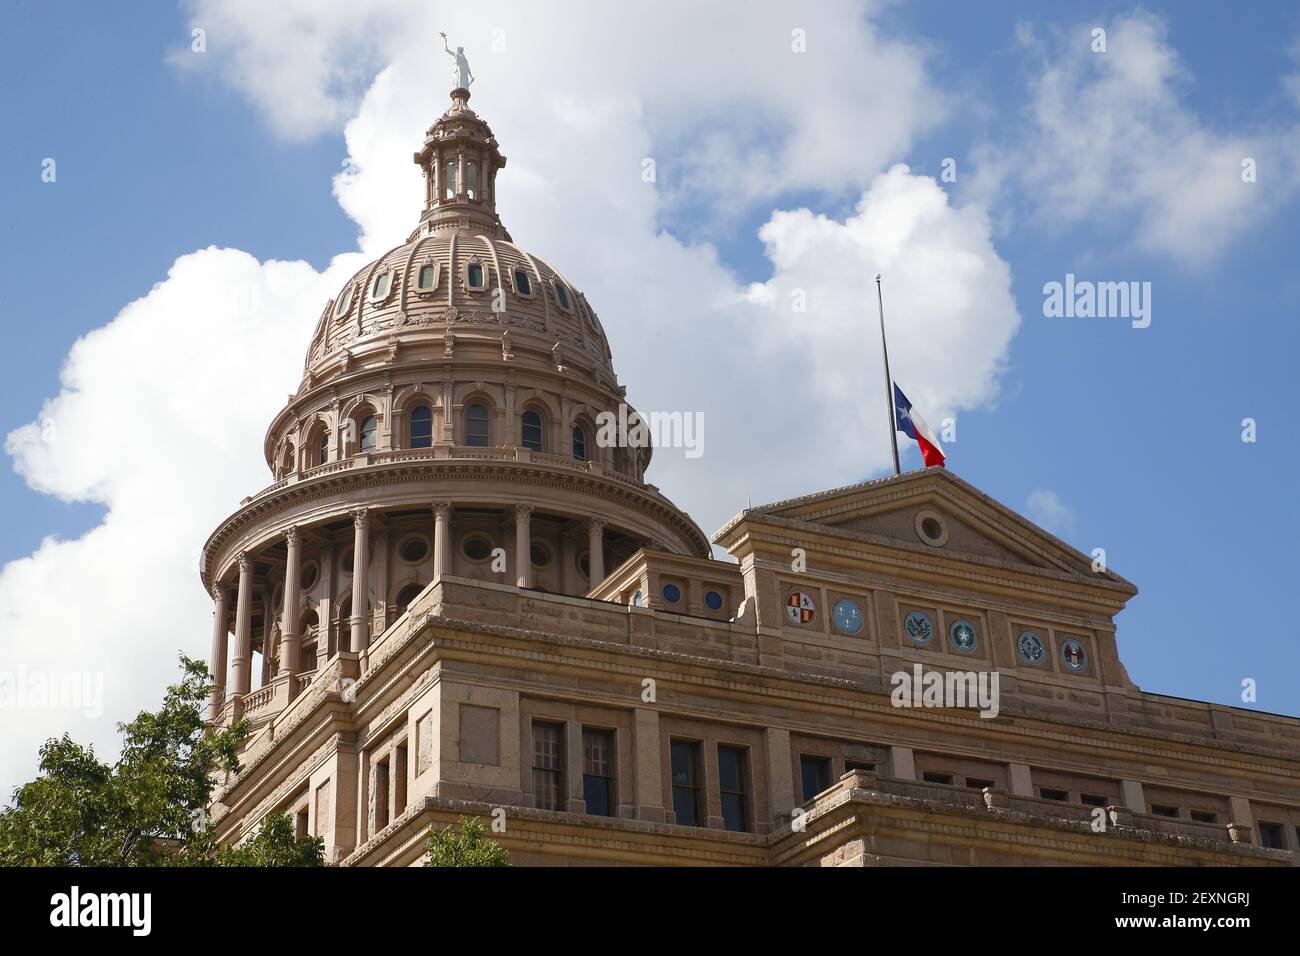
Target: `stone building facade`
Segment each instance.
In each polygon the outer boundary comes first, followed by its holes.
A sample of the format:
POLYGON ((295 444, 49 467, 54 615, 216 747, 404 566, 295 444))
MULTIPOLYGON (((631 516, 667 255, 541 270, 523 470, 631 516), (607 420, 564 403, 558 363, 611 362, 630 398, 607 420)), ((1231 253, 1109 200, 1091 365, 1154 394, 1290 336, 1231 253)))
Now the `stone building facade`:
POLYGON ((301 385, 268 429, 264 451, 275 480, 216 528, 203 551, 202 578, 214 597, 211 721, 220 726, 243 716, 252 726, 239 773, 222 779, 212 809, 222 841, 242 840, 272 811, 286 812, 341 865, 419 865, 428 828, 474 814, 497 824, 494 835, 520 864, 890 865, 1107 864, 1294 865, 1300 850, 1300 720, 1142 692, 1120 662, 1114 619, 1137 588, 943 469, 929 469, 741 511, 711 538, 735 560, 714 560, 709 538, 645 477, 651 450, 596 441, 601 413, 628 414, 603 328, 587 298, 544 259, 514 244, 496 212, 496 174, 507 164, 491 131, 459 89, 415 156, 427 182, 422 216, 410 239, 358 272, 324 308, 309 347, 301 385), (968 699, 926 698, 934 679, 968 699))

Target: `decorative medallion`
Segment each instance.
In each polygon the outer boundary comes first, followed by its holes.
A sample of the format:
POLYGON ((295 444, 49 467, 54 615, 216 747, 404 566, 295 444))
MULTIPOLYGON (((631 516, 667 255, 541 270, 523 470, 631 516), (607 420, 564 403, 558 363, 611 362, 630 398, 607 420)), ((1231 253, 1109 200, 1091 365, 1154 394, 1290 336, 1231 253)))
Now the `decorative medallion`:
POLYGON ((1044 656, 1044 644, 1035 632, 1025 631, 1020 634, 1017 642, 1020 655, 1027 663, 1038 664, 1044 656))
POLYGON ((1080 641, 1073 639, 1069 639, 1062 642, 1061 647, 1061 658, 1067 667, 1074 671, 1081 671, 1086 668, 1088 660, 1086 649, 1080 641))
POLYGON ((962 653, 971 653, 975 648, 977 640, 974 626, 969 622, 963 619, 959 619, 952 622, 949 628, 949 637, 955 649, 962 653))
POLYGON ((812 623, 816 616, 816 605, 811 596, 805 592, 799 591, 793 591, 786 598, 786 611, 789 618, 794 624, 805 624, 812 623))
POLYGON ((861 630, 863 622, 861 610, 857 603, 851 600, 845 599, 837 602, 833 608, 833 617, 836 627, 845 634, 852 635, 856 634, 861 630))
POLYGON ((923 613, 919 611, 910 612, 904 622, 904 628, 910 638, 918 644, 926 644, 931 640, 933 629, 929 618, 923 613))

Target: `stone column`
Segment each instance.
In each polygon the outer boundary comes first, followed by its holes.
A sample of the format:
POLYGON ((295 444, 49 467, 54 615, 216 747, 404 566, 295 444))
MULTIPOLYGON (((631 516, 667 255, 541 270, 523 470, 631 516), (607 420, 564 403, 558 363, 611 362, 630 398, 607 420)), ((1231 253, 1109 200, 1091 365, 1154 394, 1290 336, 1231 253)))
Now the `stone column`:
POLYGON ((515 524, 516 572, 516 585, 521 588, 532 587, 530 522, 533 507, 529 505, 517 505, 514 510, 515 524))
POLYGON ((433 558, 434 562, 433 579, 440 580, 443 576, 451 574, 450 527, 451 508, 449 503, 439 502, 433 505, 435 520, 433 543, 433 558))
POLYGON ((773 827, 780 827, 790 820, 795 804, 792 753, 789 730, 769 727, 765 732, 766 772, 766 785, 770 819, 773 827))
POLYGON ((588 523, 589 579, 589 588, 594 589, 605 579, 603 548, 604 520, 597 518, 591 518, 588 523))
POLYGON ((223 706, 225 698, 228 649, 228 587, 217 582, 211 588, 214 604, 214 612, 211 653, 211 673, 213 684, 211 692, 209 709, 211 718, 215 719, 223 706))
MULTIPOLYGON (((291 677, 299 671, 299 602, 301 571, 301 534, 298 528, 292 527, 285 531, 287 554, 281 626, 281 647, 279 676, 291 677)), ((295 691, 291 680, 290 695, 295 691)))
POLYGON ((236 611, 235 650, 231 670, 233 693, 237 696, 246 694, 250 691, 251 675, 251 624, 253 561, 249 555, 245 553, 239 556, 239 579, 236 611))
POLYGON ((352 615, 350 619, 350 634, 349 650, 355 653, 364 650, 368 644, 369 634, 368 589, 368 565, 369 535, 371 519, 369 509, 359 509, 353 512, 354 524, 354 539, 352 577, 352 615))

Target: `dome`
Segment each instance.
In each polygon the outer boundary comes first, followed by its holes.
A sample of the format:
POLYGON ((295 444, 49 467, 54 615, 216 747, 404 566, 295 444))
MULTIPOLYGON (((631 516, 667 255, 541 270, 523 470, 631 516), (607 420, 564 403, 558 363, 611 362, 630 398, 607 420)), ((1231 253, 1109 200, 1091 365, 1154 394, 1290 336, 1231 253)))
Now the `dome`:
POLYGON ((303 384, 315 385, 376 350, 394 347, 414 355, 447 352, 454 355, 455 343, 491 341, 502 352, 537 354, 547 363, 565 367, 614 388, 615 380, 608 343, 603 329, 587 298, 547 262, 503 237, 460 225, 427 230, 359 270, 324 307, 307 352, 303 384))
POLYGON ((605 332, 586 296, 546 260, 516 244, 496 213, 496 175, 507 164, 488 125, 468 108, 469 92, 458 88, 414 156, 426 179, 423 208, 408 240, 357 271, 325 305, 308 344, 301 381, 265 433, 264 452, 273 483, 249 497, 209 536, 199 573, 218 601, 237 608, 235 696, 248 693, 250 648, 261 646, 265 666, 298 679, 317 663, 361 653, 398 618, 412 596, 444 577, 467 578, 582 597, 597 594, 601 582, 643 548, 705 559, 712 553, 707 539, 692 519, 644 478, 653 448, 629 440, 626 426, 636 415, 616 377, 605 332), (616 438, 607 423, 625 426, 616 438))

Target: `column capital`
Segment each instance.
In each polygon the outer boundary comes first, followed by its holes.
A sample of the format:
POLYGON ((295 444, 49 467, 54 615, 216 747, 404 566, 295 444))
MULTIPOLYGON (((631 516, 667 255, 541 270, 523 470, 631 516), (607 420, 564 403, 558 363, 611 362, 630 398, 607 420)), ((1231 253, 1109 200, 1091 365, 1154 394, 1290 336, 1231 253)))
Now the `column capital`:
POLYGON ((355 527, 369 530, 372 518, 371 509, 367 508, 358 508, 351 511, 355 527))
POLYGON ((295 525, 284 530, 283 535, 286 541, 291 547, 299 544, 302 538, 301 530, 295 525))
POLYGON ((247 573, 251 574, 254 569, 254 564, 252 556, 247 552, 240 552, 237 559, 241 574, 247 573))
POLYGON ((606 527, 607 523, 605 519, 598 517, 591 517, 586 520, 585 526, 589 533, 602 533, 606 527))
POLYGON ((229 586, 219 582, 214 582, 209 589, 211 595, 214 601, 222 601, 228 599, 229 591, 229 586))
POLYGON ((441 501, 431 504, 431 510, 438 519, 445 519, 449 518, 451 513, 451 506, 450 502, 441 501))
POLYGON ((525 504, 518 504, 514 506, 513 511, 516 521, 525 520, 529 520, 535 509, 533 505, 525 504))

